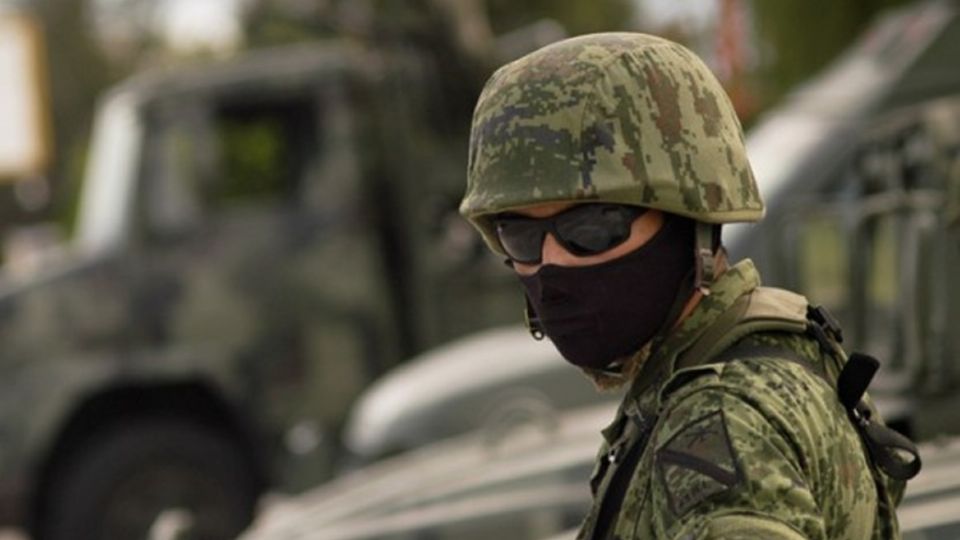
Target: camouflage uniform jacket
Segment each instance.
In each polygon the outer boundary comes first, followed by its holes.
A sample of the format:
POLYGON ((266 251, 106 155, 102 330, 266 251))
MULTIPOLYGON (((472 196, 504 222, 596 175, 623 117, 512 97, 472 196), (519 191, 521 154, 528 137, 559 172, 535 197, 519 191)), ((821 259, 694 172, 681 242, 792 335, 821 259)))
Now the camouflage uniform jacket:
MULTIPOLYGON (((903 491, 878 490, 878 485, 890 486, 873 471, 857 431, 826 378, 814 370, 840 370, 833 356, 822 352, 817 341, 805 333, 768 330, 750 333, 738 341, 769 354, 732 357, 712 363, 702 357, 683 363, 706 340, 722 315, 765 289, 759 287, 759 277, 751 261, 743 261, 722 274, 688 319, 655 350, 624 399, 615 421, 604 432, 604 442, 591 483, 596 499, 578 538, 653 539, 862 539, 899 537, 893 508, 903 491), (618 508, 600 510, 601 497, 615 476, 629 479, 618 508), (632 474, 613 475, 609 471, 621 465, 634 469, 632 474), (637 448, 632 458, 624 455, 629 447, 637 448), (639 443, 625 444, 631 433, 639 443)), ((800 300, 805 310, 806 300, 798 295, 780 291, 800 300)))

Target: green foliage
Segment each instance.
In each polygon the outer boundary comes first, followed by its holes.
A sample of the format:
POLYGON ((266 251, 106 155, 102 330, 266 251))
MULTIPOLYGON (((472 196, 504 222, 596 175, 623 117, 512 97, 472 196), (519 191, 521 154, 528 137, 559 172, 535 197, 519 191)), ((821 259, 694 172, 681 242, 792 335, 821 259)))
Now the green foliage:
POLYGON ((308 15, 287 10, 268 0, 259 0, 252 3, 244 18, 244 35, 247 46, 251 48, 289 44, 313 40, 334 35, 333 27, 335 22, 330 10, 317 10, 308 15))
MULTIPOLYGON (((283 3, 275 0, 257 0, 248 11, 244 21, 248 45, 255 47, 335 35, 367 33, 367 38, 389 41, 399 37, 420 41, 434 39, 446 39, 452 30, 439 2, 435 0, 333 0, 324 3, 309 13, 302 13, 284 7, 283 3)), ((596 0, 588 2, 580 0, 456 0, 452 4, 477 2, 480 12, 487 16, 495 35, 515 30, 545 17, 559 21, 571 34, 629 29, 634 21, 634 2, 630 0, 596 0)))
POLYGON ((909 0, 850 0, 839 2, 828 0, 785 0, 781 1, 753 0, 750 5, 753 15, 763 64, 758 75, 766 103, 775 101, 787 91, 822 68, 853 42, 877 14, 892 7, 909 3, 909 0))
POLYGON ((71 151, 61 158, 63 162, 63 182, 55 192, 56 196, 56 206, 55 211, 56 221, 67 236, 72 236, 76 228, 83 185, 83 175, 86 169, 89 156, 89 138, 85 137, 72 146, 71 151))
POLYGON ((0 227, 51 219, 56 219, 65 225, 70 221, 82 172, 82 159, 77 158, 85 152, 92 113, 97 96, 111 81, 108 65, 97 45, 90 25, 85 22, 89 20, 89 2, 85 0, 34 0, 23 5, 39 22, 43 32, 46 68, 49 92, 48 98, 49 114, 52 121, 52 163, 46 172, 51 184, 52 204, 38 210, 28 210, 15 200, 13 190, 8 186, 0 192, 0 227))
POLYGON ((575 0, 487 0, 487 6, 494 32, 498 34, 510 31, 543 18, 552 18, 561 23, 571 35, 601 31, 624 30, 630 29, 634 21, 633 2, 628 0, 595 0, 591 1, 575 0))
POLYGON ((286 172, 284 164, 288 161, 282 127, 278 122, 266 119, 255 121, 225 121, 220 128, 220 137, 222 154, 223 180, 216 185, 222 192, 210 195, 213 200, 240 200, 275 195, 284 182, 286 172))

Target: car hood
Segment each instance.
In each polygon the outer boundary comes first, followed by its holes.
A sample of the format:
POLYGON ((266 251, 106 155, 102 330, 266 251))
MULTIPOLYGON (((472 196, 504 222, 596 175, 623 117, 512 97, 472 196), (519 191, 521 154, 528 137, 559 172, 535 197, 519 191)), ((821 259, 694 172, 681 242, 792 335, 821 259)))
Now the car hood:
POLYGON ((103 254, 93 254, 80 251, 70 244, 63 244, 45 248, 42 253, 31 256, 27 263, 8 264, 0 268, 0 302, 11 297, 16 297, 38 288, 48 287, 52 284, 75 279, 82 279, 82 276, 92 272, 106 264, 109 258, 103 254))
POLYGON ((302 538, 349 539, 398 538, 439 528, 483 526, 492 519, 521 519, 546 511, 564 513, 565 519, 554 520, 550 526, 534 525, 538 534, 555 534, 575 524, 585 512, 590 500, 588 480, 595 453, 601 442, 600 430, 614 415, 616 408, 608 403, 563 414, 549 430, 533 424, 522 426, 507 434, 492 435, 483 430, 421 448, 350 473, 328 484, 298 497, 276 503, 258 519, 241 540, 289 540, 302 538))
POLYGON ((580 372, 565 362, 548 340, 536 341, 521 327, 511 326, 484 331, 434 349, 409 361, 376 382, 358 401, 349 417, 344 437, 347 448, 360 459, 367 459, 471 430, 498 417, 502 420, 509 416, 524 416, 524 421, 551 420, 553 411, 614 399, 613 395, 600 395, 580 372))
MULTIPOLYGON (((616 412, 610 405, 599 405, 562 414, 554 428, 545 430, 537 426, 524 426, 504 437, 492 438, 483 430, 428 446, 351 473, 300 496, 275 502, 239 540, 293 540, 319 538, 326 540, 395 540, 425 537, 435 538, 486 537, 476 532, 497 529, 499 538, 521 540, 549 537, 553 540, 573 539, 573 529, 586 512, 591 499, 587 481, 601 438, 598 431, 616 412)), ((910 481, 898 514, 904 538, 951 538, 955 536, 925 536, 926 532, 958 523, 956 508, 960 500, 960 438, 923 444, 919 449, 925 463, 920 475, 910 481)))

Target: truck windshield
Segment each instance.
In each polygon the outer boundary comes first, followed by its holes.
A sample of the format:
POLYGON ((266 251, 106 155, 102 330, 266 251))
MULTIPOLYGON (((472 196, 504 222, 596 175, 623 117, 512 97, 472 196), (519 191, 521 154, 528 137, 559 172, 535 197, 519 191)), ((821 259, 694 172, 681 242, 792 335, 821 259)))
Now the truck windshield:
POLYGON ((109 249, 121 243, 129 216, 143 136, 142 123, 138 116, 138 102, 134 95, 122 93, 111 97, 100 110, 95 120, 90 156, 85 175, 77 226, 76 247, 85 252, 97 252, 109 249))

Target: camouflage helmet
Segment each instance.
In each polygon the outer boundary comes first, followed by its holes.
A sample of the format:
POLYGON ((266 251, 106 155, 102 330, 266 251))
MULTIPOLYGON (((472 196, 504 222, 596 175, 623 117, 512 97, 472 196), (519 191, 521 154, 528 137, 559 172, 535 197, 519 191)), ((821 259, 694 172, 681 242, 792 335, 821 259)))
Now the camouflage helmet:
POLYGON ((467 190, 459 211, 479 230, 492 250, 502 254, 490 217, 500 212, 550 202, 606 202, 637 205, 689 217, 706 224, 759 220, 765 210, 746 156, 741 125, 723 88, 699 58, 683 46, 654 36, 632 33, 604 33, 571 38, 543 48, 498 69, 488 81, 475 108, 470 141, 467 190))

